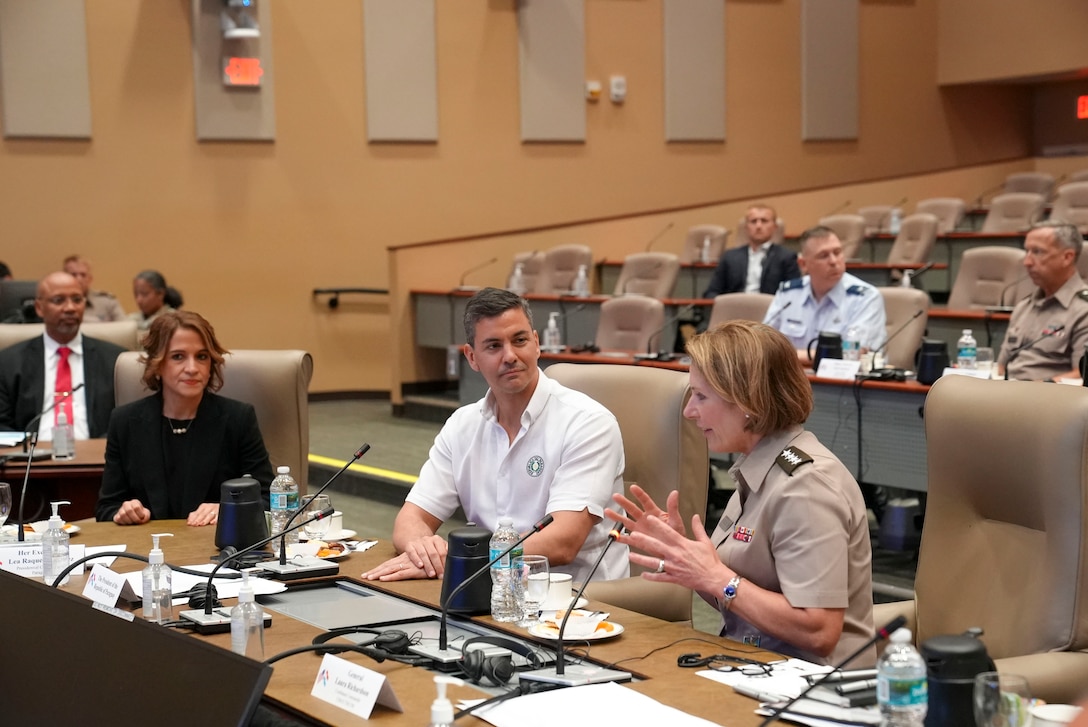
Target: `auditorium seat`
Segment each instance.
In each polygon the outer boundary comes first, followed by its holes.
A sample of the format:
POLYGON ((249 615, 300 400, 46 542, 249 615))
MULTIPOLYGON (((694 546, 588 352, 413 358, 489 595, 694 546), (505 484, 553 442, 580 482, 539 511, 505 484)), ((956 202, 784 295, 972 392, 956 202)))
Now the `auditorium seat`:
POLYGON ((889 252, 887 261, 888 265, 914 265, 924 263, 928 261, 938 234, 938 218, 934 215, 926 213, 915 213, 902 220, 900 229, 889 252))
POLYGON ((700 261, 704 245, 709 241, 709 262, 717 262, 727 243, 729 232, 725 227, 709 224, 693 226, 689 228, 686 235, 683 250, 680 257, 683 263, 694 263, 700 261))
POLYGON ((601 303, 595 344, 603 351, 623 351, 635 353, 647 353, 652 345, 654 350, 672 348, 672 341, 661 341, 665 321, 664 306, 660 299, 634 295, 613 298, 601 303))
MULTIPOLYGON (((136 322, 131 320, 105 322, 82 322, 80 329, 83 335, 113 343, 129 351, 141 350, 136 322)), ((29 323, 25 324, 0 324, 0 350, 19 342, 42 335, 44 328, 43 323, 29 323)))
POLYGON ((1088 181, 1065 184, 1059 187, 1050 215, 1051 220, 1063 222, 1077 226, 1082 233, 1088 232, 1088 181))
POLYGON ((887 345, 884 350, 886 367, 915 370, 915 354, 921 346, 928 320, 928 311, 931 302, 928 293, 921 289, 897 287, 878 287, 884 303, 886 323, 885 328, 887 345), (914 317, 919 310, 924 311, 920 316, 914 317))
POLYGON ((537 293, 542 292, 545 253, 540 251, 517 253, 513 258, 510 271, 511 275, 518 264, 522 264, 522 282, 526 293, 537 293))
MULTIPOLYGON (((689 394, 687 373, 663 369, 605 364, 554 364, 547 369, 548 376, 568 387, 585 393, 606 407, 617 417, 624 445, 625 467, 623 477, 629 497, 630 484, 640 484, 660 506, 664 506, 668 493, 676 489, 680 494, 679 508, 684 522, 690 524, 692 515, 706 513, 709 466, 708 448, 705 437, 694 422, 685 418, 682 413, 689 394)), ((587 597, 672 622, 691 622, 692 590, 672 584, 651 582, 637 577, 644 569, 632 564, 632 578, 590 583, 585 592, 587 597)))
POLYGON ((1046 199, 1042 195, 1035 193, 1007 193, 993 197, 981 231, 987 233, 1020 232, 1026 230, 1041 217, 1046 199))
MULTIPOLYGON (((1024 282, 1026 274, 1023 266, 1024 250, 1002 246, 982 246, 965 250, 961 256, 960 266, 948 300, 948 309, 953 310, 984 309, 988 307, 1012 305, 1022 297, 1020 283, 1024 282)), ((1032 285, 1029 278, 1023 292, 1032 285)))
POLYGON ((613 294, 617 296, 630 294, 647 296, 662 299, 672 297, 680 266, 678 255, 662 252, 643 252, 627 255, 621 268, 613 294))
POLYGON ((748 320, 762 322, 774 297, 770 294, 758 293, 736 293, 722 294, 715 297, 709 319, 707 331, 720 324, 732 320, 748 320))
MULTIPOLYGON (((261 432, 273 466, 288 465, 301 490, 305 494, 308 479, 309 431, 308 388, 313 373, 313 360, 309 353, 297 350, 235 350, 227 355, 223 368, 224 385, 218 394, 254 405, 261 432)), ((136 352, 121 354, 117 361, 114 374, 115 399, 118 406, 151 394, 142 383, 143 367, 136 352)))
POLYGON ((918 643, 939 635, 958 634, 976 626, 999 672, 1024 675, 1030 683, 1032 696, 1051 702, 1073 702, 1084 698, 1088 678, 1088 497, 1088 394, 1087 388, 1033 382, 981 380, 962 376, 944 376, 934 384, 925 402, 925 427, 928 457, 928 494, 914 586, 915 600, 874 606, 874 621, 882 625, 897 613, 905 615, 918 643))
POLYGON ((916 212, 934 214, 938 219, 938 234, 945 234, 953 231, 966 215, 966 203, 960 198, 930 198, 919 201, 916 207, 916 212))
POLYGON ((1004 193, 1032 193, 1041 195, 1044 199, 1048 198, 1053 190, 1055 179, 1053 175, 1043 172, 1022 172, 1007 175, 1004 186, 1004 193))
POLYGON ((573 282, 581 265, 586 265, 588 275, 592 276, 592 250, 588 246, 576 244, 553 247, 545 252, 545 258, 538 292, 544 294, 560 294, 570 292, 573 286, 573 282))
POLYGON ((866 231, 866 235, 881 234, 890 234, 893 215, 893 210, 897 209, 890 205, 872 205, 859 208, 857 212, 865 221, 866 231))
POLYGON ((832 229, 842 243, 844 259, 849 260, 857 259, 857 252, 866 235, 866 222, 864 216, 853 214, 841 214, 828 216, 820 219, 819 224, 832 229))
POLYGON ((1084 169, 1070 174, 1068 178, 1070 182, 1081 182, 1088 181, 1088 169, 1084 169))

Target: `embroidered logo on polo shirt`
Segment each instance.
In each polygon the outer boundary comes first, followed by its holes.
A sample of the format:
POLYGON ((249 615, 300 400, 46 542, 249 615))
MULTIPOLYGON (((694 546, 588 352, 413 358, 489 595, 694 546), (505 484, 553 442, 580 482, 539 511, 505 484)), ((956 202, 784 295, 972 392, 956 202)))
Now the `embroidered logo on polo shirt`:
POLYGON ((755 529, 738 525, 734 527, 733 538, 735 540, 747 543, 751 542, 754 536, 755 529))
POLYGON ((526 465, 526 471, 529 476, 534 477, 539 477, 544 472, 544 461, 542 457, 535 455, 529 459, 526 465))

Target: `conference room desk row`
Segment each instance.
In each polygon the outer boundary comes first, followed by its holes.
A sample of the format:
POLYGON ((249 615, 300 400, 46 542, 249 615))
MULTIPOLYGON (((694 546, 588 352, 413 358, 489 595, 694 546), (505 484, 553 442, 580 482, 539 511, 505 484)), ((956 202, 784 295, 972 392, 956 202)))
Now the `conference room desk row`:
MULTIPOLYGON (((24 517, 29 522, 46 519, 50 515, 49 501, 67 500, 72 503, 60 509, 66 520, 77 520, 94 517, 104 466, 105 439, 77 440, 74 460, 57 461, 48 456, 33 461, 30 468, 24 517)), ((20 507, 20 495, 27 468, 26 457, 18 458, 22 453, 22 447, 0 448, 0 480, 11 484, 13 505, 9 521, 15 521, 20 507)), ((42 441, 40 449, 49 450, 50 444, 42 441)))
MULTIPOLYGON (((814 410, 804 426, 835 454, 859 481, 882 486, 918 491, 926 491, 928 478, 923 412, 929 387, 910 380, 902 382, 873 380, 849 381, 826 379, 810 375, 814 398, 814 410)), ((554 363, 605 364, 660 367, 686 372, 688 368, 684 358, 671 361, 637 360, 626 352, 603 352, 596 354, 542 353, 539 365, 545 370, 554 363)), ((488 390, 485 380, 462 359, 459 383, 459 403, 466 404, 479 400, 488 390)))
MULTIPOLYGON (((725 686, 696 675, 696 670, 677 667, 677 656, 686 653, 740 653, 766 662, 778 658, 772 653, 595 601, 588 608, 609 610, 610 620, 623 626, 625 631, 615 638, 593 642, 588 657, 602 664, 617 663, 639 679, 625 686, 665 704, 719 724, 741 727, 758 724, 760 718, 753 713, 756 703, 725 686)), ((263 701, 309 725, 361 726, 370 723, 418 726, 428 724, 431 704, 435 695, 432 671, 388 661, 379 664, 360 654, 347 652, 340 657, 385 676, 403 708, 403 713, 377 704, 367 721, 311 695, 321 660, 312 653, 301 653, 275 662, 263 701)), ((174 536, 163 543, 167 563, 179 565, 206 563, 214 552, 214 528, 192 528, 179 521, 155 521, 141 526, 121 527, 111 523, 79 522, 82 529, 71 541, 91 545, 125 544, 129 551, 146 555, 153 532, 173 532, 174 536)), ((377 585, 359 580, 360 574, 395 554, 390 542, 380 542, 374 548, 339 560, 341 578, 437 611, 441 582, 436 580, 410 581, 377 585)), ((265 658, 308 643, 323 630, 271 609, 273 623, 265 632, 265 658)), ((474 617, 474 624, 532 641, 534 645, 549 650, 554 642, 529 636, 523 628, 493 622, 489 616, 474 617)), ((148 668, 167 675, 171 669, 187 669, 190 665, 161 663, 150 653, 146 663, 128 665, 134 675, 148 668)), ((79 669, 95 669, 95 656, 67 662, 63 672, 68 679, 79 679, 79 669)), ((450 699, 484 698, 488 695, 469 684, 449 687, 450 699)), ((207 635, 185 634, 183 638, 200 639, 229 650, 230 634, 207 635)), ((144 563, 120 558, 112 567, 117 572, 140 570, 144 563)), ((87 575, 72 578, 64 590, 81 594, 87 575)), ((110 644, 101 644, 96 658, 109 658, 110 644)), ((458 722, 462 724, 486 724, 471 714, 458 722)), ((52 654, 50 639, 42 639, 42 654, 52 654)), ((573 715, 554 715, 558 721, 570 721, 573 715)), ((89 704, 72 707, 84 711, 96 708, 89 704)), ((227 598, 225 608, 231 608, 236 601, 227 598)), ((587 652, 585 642, 574 646, 587 652)), ((608 711, 608 705, 601 705, 602 714, 608 711)))

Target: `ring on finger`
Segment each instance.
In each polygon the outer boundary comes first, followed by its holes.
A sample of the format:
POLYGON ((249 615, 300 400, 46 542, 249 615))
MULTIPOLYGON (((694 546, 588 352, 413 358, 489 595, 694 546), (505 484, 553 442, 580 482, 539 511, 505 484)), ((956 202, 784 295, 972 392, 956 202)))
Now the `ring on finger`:
POLYGON ((660 558, 659 563, 656 572, 657 573, 664 573, 665 571, 665 560, 660 558))

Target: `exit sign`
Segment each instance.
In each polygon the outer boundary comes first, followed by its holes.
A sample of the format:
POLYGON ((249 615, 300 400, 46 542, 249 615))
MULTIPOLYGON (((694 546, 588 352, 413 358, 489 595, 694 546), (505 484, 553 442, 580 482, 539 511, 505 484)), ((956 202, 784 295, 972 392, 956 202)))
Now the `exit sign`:
POLYGON ((260 65, 260 58, 236 57, 226 57, 224 61, 224 84, 230 86, 242 86, 255 87, 261 85, 261 77, 264 72, 260 65))
POLYGON ((1077 119, 1088 119, 1088 95, 1080 95, 1077 100, 1077 119))

